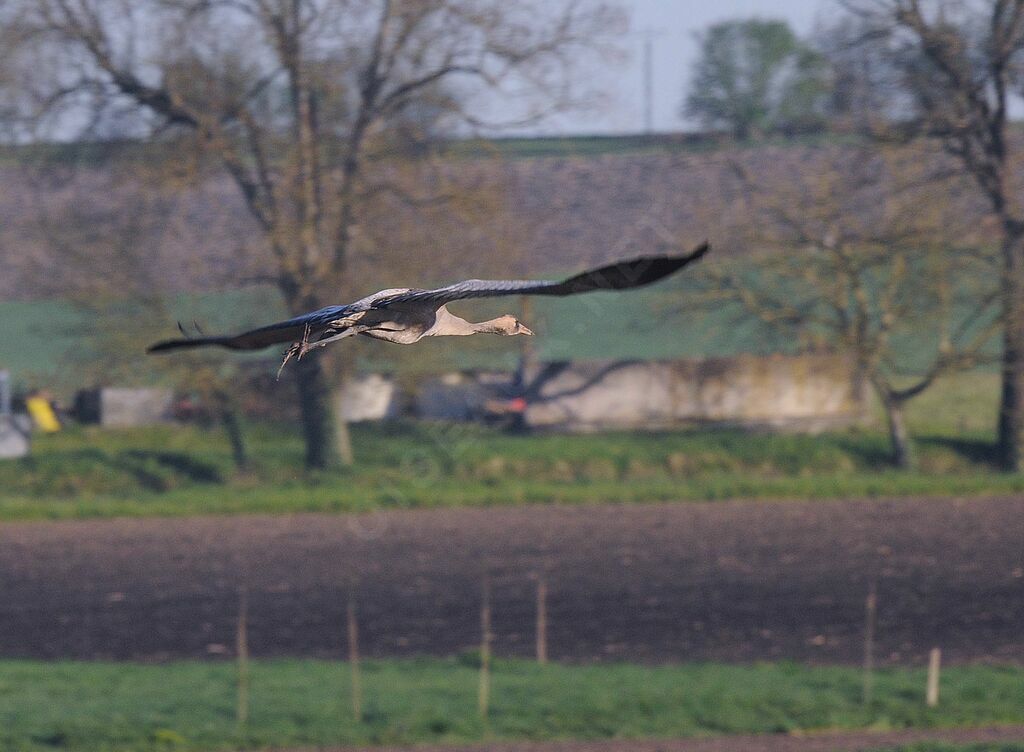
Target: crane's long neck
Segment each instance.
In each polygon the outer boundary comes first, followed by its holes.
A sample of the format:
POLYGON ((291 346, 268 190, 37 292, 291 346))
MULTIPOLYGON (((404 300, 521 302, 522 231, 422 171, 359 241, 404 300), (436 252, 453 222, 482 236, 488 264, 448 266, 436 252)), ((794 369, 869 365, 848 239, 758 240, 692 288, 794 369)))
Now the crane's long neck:
POLYGON ((459 317, 451 315, 437 333, 441 335, 454 336, 467 336, 475 334, 503 334, 508 332, 505 320, 501 318, 480 322, 470 322, 459 317))
POLYGON ((435 323, 426 336, 467 336, 480 333, 495 334, 508 333, 508 325, 507 316, 477 323, 470 322, 449 312, 443 305, 436 313, 435 323))
POLYGON ((473 334, 477 333, 494 334, 507 334, 509 331, 508 322, 506 317, 501 317, 477 323, 465 322, 471 330, 467 333, 473 334))

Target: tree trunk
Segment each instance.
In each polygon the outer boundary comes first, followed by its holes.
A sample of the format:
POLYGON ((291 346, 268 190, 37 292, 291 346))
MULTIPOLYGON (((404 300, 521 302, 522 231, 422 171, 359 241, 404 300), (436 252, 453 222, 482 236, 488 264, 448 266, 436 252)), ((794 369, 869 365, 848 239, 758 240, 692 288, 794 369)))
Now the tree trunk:
POLYGON ((893 464, 900 469, 913 469, 917 463, 910 437, 906 426, 904 410, 905 401, 883 396, 883 405, 886 412, 891 442, 893 464))
POLYGON ((354 456, 349 425, 345 417, 344 404, 344 396, 348 383, 348 376, 341 378, 341 382, 336 388, 333 405, 334 410, 335 438, 338 458, 342 466, 349 467, 354 464, 354 456))
POLYGON ((305 463, 308 469, 324 469, 336 464, 338 457, 335 447, 336 434, 334 429, 329 386, 323 372, 320 360, 320 354, 314 350, 295 362, 295 368, 300 406, 302 427, 306 450, 305 463))
POLYGON ((998 449, 1001 462, 1005 469, 1016 472, 1024 470, 1024 233, 1018 228, 1004 229, 1003 254, 1003 341, 1002 382, 998 429, 998 449))
POLYGON ((233 459, 236 469, 241 471, 247 469, 249 464, 247 452, 236 406, 231 396, 223 392, 218 392, 216 396, 217 406, 221 422, 231 446, 233 459))

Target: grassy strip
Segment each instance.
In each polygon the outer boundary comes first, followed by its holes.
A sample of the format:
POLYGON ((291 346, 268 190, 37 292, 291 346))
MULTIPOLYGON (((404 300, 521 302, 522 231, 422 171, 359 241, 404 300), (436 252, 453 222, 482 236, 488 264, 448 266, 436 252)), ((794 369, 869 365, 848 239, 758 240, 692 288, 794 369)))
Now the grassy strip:
POLYGON ((304 512, 355 513, 392 509, 412 509, 529 504, 584 504, 732 500, 820 500, 854 498, 884 498, 926 496, 967 496, 980 498, 1024 492, 1024 477, 981 474, 939 477, 917 474, 864 474, 850 476, 771 478, 724 475, 706 477, 694 482, 567 483, 519 481, 494 485, 448 481, 424 487, 409 481, 370 485, 365 481, 354 483, 340 478, 308 484, 298 482, 269 488, 251 487, 247 484, 181 489, 162 494, 140 493, 130 498, 86 495, 73 498, 8 497, 0 499, 0 521, 15 521, 135 517, 168 517, 204 514, 274 514, 304 512))
POLYGON ((530 503, 587 503, 735 499, 806 499, 930 495, 992 495, 1024 492, 1024 476, 995 472, 989 458, 990 445, 981 434, 933 435, 919 441, 920 471, 896 473, 888 465, 886 437, 876 432, 852 432, 813 436, 753 435, 735 431, 680 431, 644 434, 516 437, 473 425, 398 424, 355 427, 356 467, 344 472, 308 474, 302 470, 302 444, 294 429, 251 425, 248 435, 253 469, 241 475, 233 469, 228 445, 220 431, 189 427, 162 427, 124 431, 73 429, 55 436, 38 438, 32 458, 0 463, 0 520, 133 516, 165 516, 211 513, 330 511, 358 512, 379 509, 451 507, 530 503))
POLYGON ((248 724, 240 730, 235 724, 234 667, 229 663, 178 663, 158 665, 0 661, 0 749, 37 750, 58 747, 70 750, 205 750, 244 747, 480 741, 486 739, 569 739, 663 737, 824 729, 893 729, 1024 723, 1024 670, 983 666, 951 668, 944 673, 942 705, 928 710, 923 701, 923 671, 889 670, 878 672, 873 705, 862 706, 860 674, 856 669, 791 665, 642 667, 633 665, 567 666, 500 660, 494 667, 491 717, 486 722, 477 717, 476 668, 471 658, 366 662, 363 672, 365 715, 360 722, 352 719, 347 693, 348 673, 346 664, 304 660, 255 661, 251 667, 251 707, 248 724))
POLYGON ((53 436, 39 436, 29 459, 0 462, 0 520, 261 512, 336 511, 473 506, 504 504, 711 500, 732 498, 791 499, 932 495, 981 496, 1024 492, 1024 475, 997 473, 991 460, 992 438, 984 429, 994 411, 997 375, 966 374, 923 396, 909 417, 918 435, 919 471, 895 472, 889 464, 887 437, 877 430, 857 430, 814 436, 754 434, 725 430, 685 430, 651 433, 614 433, 580 436, 512 436, 477 425, 406 423, 354 426, 357 466, 345 472, 309 474, 302 469, 303 446, 295 426, 250 424, 245 431, 253 466, 244 474, 233 470, 228 442, 219 429, 168 426, 129 430, 72 429, 53 436))

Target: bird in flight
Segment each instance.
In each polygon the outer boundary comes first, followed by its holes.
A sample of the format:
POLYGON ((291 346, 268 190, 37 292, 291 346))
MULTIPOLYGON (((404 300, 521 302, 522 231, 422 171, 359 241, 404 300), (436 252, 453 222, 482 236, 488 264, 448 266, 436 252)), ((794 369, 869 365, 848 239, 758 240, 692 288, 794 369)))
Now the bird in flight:
POLYGON ((492 280, 468 280, 432 290, 409 288, 385 289, 349 304, 330 306, 283 321, 234 335, 187 337, 162 341, 151 345, 146 352, 154 353, 206 346, 218 346, 235 350, 257 350, 276 344, 292 343, 285 355, 282 367, 293 357, 300 358, 308 352, 349 336, 360 335, 399 344, 411 344, 430 336, 463 336, 481 333, 504 335, 533 335, 532 331, 511 314, 478 323, 469 322, 447 311, 448 303, 466 299, 518 295, 564 296, 599 290, 622 290, 640 287, 663 279, 702 257, 710 249, 706 241, 688 254, 676 256, 650 256, 617 262, 581 273, 562 281, 492 280))

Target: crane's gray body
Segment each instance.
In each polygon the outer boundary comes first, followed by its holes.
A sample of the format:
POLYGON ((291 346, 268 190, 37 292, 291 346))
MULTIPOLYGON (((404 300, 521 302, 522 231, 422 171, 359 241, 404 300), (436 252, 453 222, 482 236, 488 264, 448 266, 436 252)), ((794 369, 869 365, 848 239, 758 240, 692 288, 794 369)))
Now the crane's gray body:
POLYGON ((533 333, 512 316, 506 315, 486 322, 471 323, 449 312, 446 304, 463 299, 519 295, 563 296, 599 290, 624 290, 643 286, 664 278, 703 256, 709 248, 706 242, 687 255, 643 257, 615 263, 585 272, 561 281, 499 280, 467 280, 436 289, 398 288, 385 289, 346 305, 330 306, 280 322, 231 336, 184 338, 155 343, 148 351, 156 352, 210 345, 242 350, 260 349, 278 343, 292 343, 285 360, 336 340, 357 334, 398 344, 413 344, 428 336, 462 336, 480 333, 511 335, 533 333))

